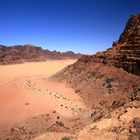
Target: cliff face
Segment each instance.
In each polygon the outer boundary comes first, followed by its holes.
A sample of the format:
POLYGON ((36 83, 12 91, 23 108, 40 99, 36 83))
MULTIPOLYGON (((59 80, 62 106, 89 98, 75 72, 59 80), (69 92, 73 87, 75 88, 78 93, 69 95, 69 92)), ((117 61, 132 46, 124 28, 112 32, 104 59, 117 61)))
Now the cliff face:
POLYGON ((133 15, 129 20, 126 26, 124 31, 121 35, 119 40, 113 44, 112 48, 109 49, 103 52, 98 52, 97 54, 89 56, 87 55, 83 56, 74 64, 67 67, 50 78, 53 80, 59 81, 67 83, 70 86, 75 89, 75 92, 81 96, 85 102, 87 104, 95 110, 95 114, 93 116, 95 120, 101 117, 109 111, 113 110, 131 101, 136 101, 134 100, 140 101, 140 76, 139 78, 140 72, 140 40, 139 36, 140 30, 140 15, 133 15), (101 113, 96 113, 99 111, 101 113), (98 116, 96 119, 96 115, 98 116))
POLYGON ((55 51, 44 50, 40 47, 39 47, 32 45, 18 45, 9 47, 1 45, 0 46, 0 64, 7 64, 18 63, 34 61, 44 61, 48 59, 69 59, 78 58, 82 55, 78 54, 76 54, 72 52, 64 52, 62 53, 55 51))
POLYGON ((79 59, 79 61, 83 61, 86 63, 93 63, 93 62, 97 63, 101 63, 105 65, 113 66, 117 67, 122 68, 128 72, 129 72, 136 75, 140 75, 140 15, 136 14, 138 15, 132 15, 129 20, 125 28, 123 33, 120 36, 119 40, 113 43, 113 47, 103 52, 98 52, 97 54, 90 56, 84 56, 79 59))
POLYGON ((119 46, 120 45, 127 44, 132 45, 136 44, 136 45, 140 44, 140 15, 138 14, 134 15, 132 15, 128 21, 128 23, 127 23, 123 33, 121 35, 118 41, 119 46))

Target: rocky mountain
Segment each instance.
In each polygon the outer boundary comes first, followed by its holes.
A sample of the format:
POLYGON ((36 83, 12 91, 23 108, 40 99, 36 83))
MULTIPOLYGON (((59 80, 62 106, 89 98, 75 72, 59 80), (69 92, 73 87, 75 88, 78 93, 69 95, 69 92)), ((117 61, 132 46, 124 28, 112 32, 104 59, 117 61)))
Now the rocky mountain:
POLYGON ((7 64, 18 63, 34 61, 44 61, 50 59, 76 59, 80 57, 82 55, 80 54, 75 54, 75 53, 70 51, 66 52, 62 52, 61 54, 61 52, 45 50, 40 47, 39 47, 32 45, 26 44, 28 45, 17 45, 8 47, 3 45, 0 45, 0 64, 7 64))
MULTIPOLYGON (((79 58, 78 61, 71 65, 70 65, 61 71, 49 78, 52 80, 62 82, 73 88, 77 94, 78 94, 82 97, 84 101, 94 112, 90 115, 94 122, 99 121, 105 117, 108 114, 120 107, 124 108, 125 105, 131 103, 135 102, 140 103, 140 15, 136 14, 131 16, 125 28, 118 41, 113 43, 112 47, 103 52, 99 52, 94 55, 85 55, 79 58)), ((106 126, 106 122, 104 124, 106 128, 111 129, 112 126, 106 126)), ((87 139, 93 139, 98 137, 88 137, 87 139)), ((95 128, 94 134, 97 134, 97 132, 95 128)), ((100 136, 102 131, 98 131, 100 136)), ((111 117, 110 123, 113 122, 111 117)), ((140 127, 140 123, 138 120, 138 124, 140 127)), ((126 126, 131 127, 127 123, 126 126)), ((97 127, 95 125, 92 129, 97 127)), ((109 132, 107 130, 102 132, 109 132)), ((116 139, 118 136, 116 132, 116 139)), ((124 127, 123 125, 120 127, 124 127)), ((111 133, 110 136, 111 138, 111 133)))
POLYGON ((101 63, 105 65, 119 67, 117 68, 122 68, 128 72, 129 72, 136 75, 140 75, 140 15, 138 14, 134 15, 132 15, 127 24, 125 28, 123 33, 120 36, 119 40, 113 43, 112 48, 109 49, 103 52, 99 52, 95 55, 89 56, 84 56, 78 61, 83 61, 86 63, 93 63, 93 62, 97 63, 101 63))

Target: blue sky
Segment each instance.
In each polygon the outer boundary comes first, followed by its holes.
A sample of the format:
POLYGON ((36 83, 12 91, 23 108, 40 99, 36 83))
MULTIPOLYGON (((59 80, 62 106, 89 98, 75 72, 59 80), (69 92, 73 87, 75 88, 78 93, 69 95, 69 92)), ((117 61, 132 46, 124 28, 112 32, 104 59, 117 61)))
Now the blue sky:
POLYGON ((47 49, 53 50, 64 51, 71 50, 76 52, 92 54, 98 51, 106 50, 104 49, 111 47, 113 41, 117 41, 121 32, 122 32, 127 21, 130 16, 135 13, 140 13, 140 0, 0 0, 0 44, 8 45, 23 44, 32 44, 40 46, 47 49))

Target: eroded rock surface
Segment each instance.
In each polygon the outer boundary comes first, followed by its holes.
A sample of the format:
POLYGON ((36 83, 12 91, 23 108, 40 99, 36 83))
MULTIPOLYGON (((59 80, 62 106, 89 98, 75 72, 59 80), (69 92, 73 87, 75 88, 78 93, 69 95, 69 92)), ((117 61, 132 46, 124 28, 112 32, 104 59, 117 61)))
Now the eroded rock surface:
POLYGON ((101 63, 105 65, 114 66, 120 68, 122 68, 128 72, 129 72, 136 75, 140 75, 140 15, 138 14, 134 15, 132 15, 128 21, 125 28, 123 32, 120 36, 119 40, 113 43, 112 48, 109 49, 103 52, 98 52, 97 54, 89 56, 84 56, 79 59, 79 61, 82 61, 86 63, 93 63, 93 62, 97 63, 101 63))

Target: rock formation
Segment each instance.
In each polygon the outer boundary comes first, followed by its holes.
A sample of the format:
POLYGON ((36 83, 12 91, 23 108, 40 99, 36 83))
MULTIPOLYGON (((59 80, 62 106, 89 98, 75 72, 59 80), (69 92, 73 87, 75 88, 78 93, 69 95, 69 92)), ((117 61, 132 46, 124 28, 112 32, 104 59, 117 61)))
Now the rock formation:
POLYGON ((131 16, 125 28, 118 41, 114 42, 112 48, 108 49, 108 50, 103 52, 99 52, 95 55, 89 56, 84 56, 78 61, 83 61, 86 63, 90 63, 94 62, 97 63, 101 63, 105 65, 113 66, 117 67, 122 68, 128 72, 129 72, 136 75, 140 75, 140 15, 138 14, 131 16))
POLYGON ((90 139, 95 140, 93 139, 100 140, 139 140, 140 136, 140 117, 139 119, 140 110, 139 106, 140 104, 137 102, 131 102, 121 107, 120 107, 112 112, 108 115, 103 118, 98 122, 96 122, 87 126, 79 132, 76 140, 86 140, 90 139))
POLYGON ((93 113, 91 115, 94 121, 99 120, 105 115, 119 107, 130 102, 136 101, 140 101, 140 76, 139 78, 140 72, 140 15, 139 14, 135 15, 132 15, 129 20, 126 26, 124 31, 121 35, 118 41, 113 43, 113 47, 103 52, 99 52, 94 55, 89 56, 89 55, 82 56, 77 62, 67 67, 61 71, 51 77, 50 79, 63 82, 74 88, 75 92, 81 96, 86 104, 93 109, 93 113))
POLYGON ((61 54, 61 52, 45 50, 40 47, 39 47, 32 45, 17 45, 8 47, 6 46, 0 45, 0 64, 7 64, 18 63, 34 61, 44 61, 50 59, 73 59, 78 58, 82 55, 80 54, 76 54, 72 52, 68 51, 69 52, 62 52, 61 54))

